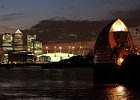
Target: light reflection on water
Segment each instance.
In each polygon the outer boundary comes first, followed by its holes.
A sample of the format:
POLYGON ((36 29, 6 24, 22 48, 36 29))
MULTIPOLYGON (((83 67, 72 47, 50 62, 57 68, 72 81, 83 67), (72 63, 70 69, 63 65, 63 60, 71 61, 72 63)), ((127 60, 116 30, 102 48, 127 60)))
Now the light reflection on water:
POLYGON ((96 99, 94 100, 140 100, 140 92, 139 88, 133 87, 127 87, 122 85, 116 84, 99 84, 101 85, 96 85, 94 89, 95 89, 95 97, 96 99))
POLYGON ((107 88, 106 92, 108 92, 108 98, 111 100, 130 100, 128 99, 129 91, 127 91, 127 88, 123 87, 125 86, 120 85, 118 86, 117 86, 108 90, 107 88))
POLYGON ((139 89, 132 88, 117 84, 109 84, 105 85, 103 84, 99 86, 93 85, 93 72, 92 68, 87 68, 67 69, 33 69, 27 68, 29 69, 24 69, 18 68, 20 69, 12 69, 8 70, 4 69, 0 69, 0 100, 10 99, 19 100, 140 100, 140 93, 139 89))

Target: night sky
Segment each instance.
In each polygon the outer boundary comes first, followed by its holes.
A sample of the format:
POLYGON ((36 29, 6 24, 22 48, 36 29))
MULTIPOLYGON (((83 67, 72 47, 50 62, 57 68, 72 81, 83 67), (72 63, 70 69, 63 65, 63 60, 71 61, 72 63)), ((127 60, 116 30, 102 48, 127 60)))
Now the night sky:
POLYGON ((106 20, 108 19, 121 17, 124 18, 138 18, 139 20, 140 4, 140 0, 0 0, 0 33, 7 32, 15 32, 15 30, 19 28, 19 29, 24 30, 22 29, 27 29, 36 24, 42 20, 49 19, 57 16, 58 17, 62 17, 67 19, 78 20, 90 20, 94 21, 99 20, 106 20))

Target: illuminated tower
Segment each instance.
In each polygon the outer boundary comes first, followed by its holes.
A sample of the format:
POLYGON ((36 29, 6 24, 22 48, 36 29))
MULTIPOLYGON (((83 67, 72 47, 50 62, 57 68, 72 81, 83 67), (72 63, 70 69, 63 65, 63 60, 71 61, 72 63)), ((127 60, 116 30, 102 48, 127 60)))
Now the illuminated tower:
POLYGON ((34 45, 35 44, 33 44, 36 39, 36 35, 31 34, 29 35, 28 33, 27 38, 27 51, 32 52, 33 54, 34 45))
POLYGON ((13 49, 13 37, 11 33, 4 33, 2 36, 2 52, 3 54, 2 59, 2 63, 7 64, 8 62, 8 51, 14 50, 13 49))
POLYGON ((33 41, 33 45, 34 49, 33 51, 34 53, 32 54, 37 55, 41 55, 42 53, 42 41, 38 40, 34 40, 36 41, 33 41))
POLYGON ((14 37, 14 50, 23 50, 23 44, 22 33, 19 29, 15 32, 14 37))
POLYGON ((133 44, 132 38, 128 30, 128 29, 124 23, 119 19, 116 19, 110 23, 102 30, 97 39, 94 49, 94 63, 97 64, 115 64, 120 65, 123 60, 123 58, 132 52, 133 44))

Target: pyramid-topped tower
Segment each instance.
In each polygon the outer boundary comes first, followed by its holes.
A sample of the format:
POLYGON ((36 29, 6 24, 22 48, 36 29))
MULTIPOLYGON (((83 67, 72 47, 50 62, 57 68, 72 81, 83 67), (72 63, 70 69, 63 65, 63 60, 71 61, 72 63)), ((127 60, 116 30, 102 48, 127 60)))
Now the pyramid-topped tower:
POLYGON ((19 29, 15 32, 14 37, 14 50, 23 50, 23 39, 22 36, 23 38, 22 33, 19 29))

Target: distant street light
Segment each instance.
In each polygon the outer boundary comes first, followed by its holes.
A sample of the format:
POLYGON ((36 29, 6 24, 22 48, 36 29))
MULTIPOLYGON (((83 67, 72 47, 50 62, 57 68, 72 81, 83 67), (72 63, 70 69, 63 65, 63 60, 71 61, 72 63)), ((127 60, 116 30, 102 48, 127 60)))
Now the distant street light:
POLYGON ((59 49, 61 54, 62 47, 60 45, 59 49))
POLYGON ((74 52, 75 47, 73 45, 72 50, 72 55, 74 52))
POLYGON ((48 54, 48 49, 49 49, 46 45, 46 50, 48 54))
POLYGON ((68 46, 68 50, 69 48, 68 53, 70 53, 71 46, 68 46))
POLYGON ((54 46, 54 51, 56 54, 56 46, 54 46))
POLYGON ((79 53, 77 54, 82 55, 82 52, 83 46, 80 46, 79 51, 79 53))

